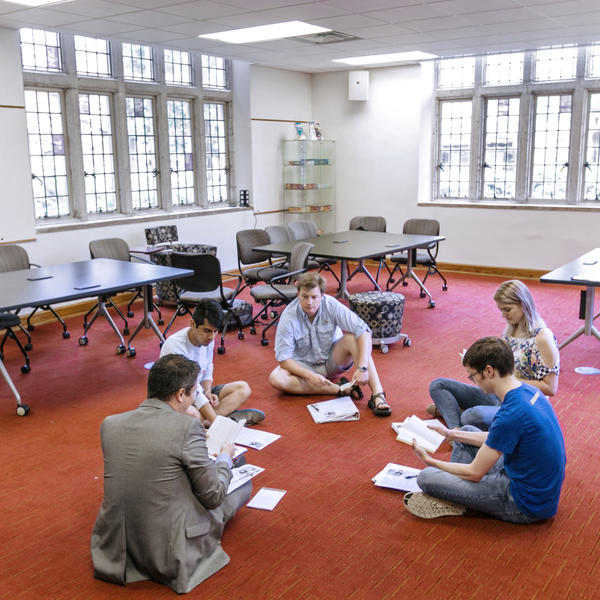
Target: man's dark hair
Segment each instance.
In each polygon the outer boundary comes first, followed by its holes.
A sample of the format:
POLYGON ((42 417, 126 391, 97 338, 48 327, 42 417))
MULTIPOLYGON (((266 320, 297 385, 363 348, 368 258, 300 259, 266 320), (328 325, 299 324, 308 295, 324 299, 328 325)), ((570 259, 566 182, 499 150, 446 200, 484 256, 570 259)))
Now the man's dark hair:
POLYGON ((177 392, 183 388, 188 394, 196 387, 200 369, 198 363, 178 354, 168 354, 158 359, 153 365, 149 373, 147 385, 147 398, 157 398, 163 401, 167 401, 177 392))
POLYGON ((501 377, 514 373, 514 357, 511 349, 507 342, 497 337, 486 337, 478 340, 470 346, 464 355, 463 360, 463 366, 473 368, 480 374, 485 368, 488 365, 497 370, 501 377))
POLYGON ((218 329, 222 327, 224 319, 223 311, 220 304, 214 300, 200 300, 198 303, 192 315, 192 318, 197 327, 200 326, 207 320, 209 324, 218 329))

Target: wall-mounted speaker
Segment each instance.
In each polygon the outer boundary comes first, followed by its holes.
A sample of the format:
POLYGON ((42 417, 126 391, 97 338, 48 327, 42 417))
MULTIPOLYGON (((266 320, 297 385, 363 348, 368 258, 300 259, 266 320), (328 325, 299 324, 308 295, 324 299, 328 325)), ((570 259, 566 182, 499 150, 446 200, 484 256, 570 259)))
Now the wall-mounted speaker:
POLYGON ((350 71, 348 74, 348 99, 351 101, 367 101, 369 98, 369 71, 350 71))

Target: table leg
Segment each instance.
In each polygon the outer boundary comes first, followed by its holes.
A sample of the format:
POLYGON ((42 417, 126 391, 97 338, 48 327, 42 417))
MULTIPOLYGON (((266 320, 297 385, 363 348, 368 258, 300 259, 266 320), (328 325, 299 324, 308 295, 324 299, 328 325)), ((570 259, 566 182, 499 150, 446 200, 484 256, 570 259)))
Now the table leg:
POLYGON ((153 300, 152 285, 146 285, 143 289, 143 294, 144 316, 133 333, 129 338, 128 342, 127 353, 129 357, 133 357, 136 353, 135 349, 132 345, 133 340, 142 328, 152 329, 158 337, 160 342, 164 342, 165 340, 161 332, 152 317, 153 306, 152 304, 153 300))
POLYGON ((364 265, 364 260, 360 259, 358 265, 356 268, 350 275, 348 278, 349 281, 356 274, 363 271, 373 284, 375 289, 378 291, 381 291, 381 289, 377 282, 371 275, 367 268, 364 265))
POLYGON ((122 335, 107 309, 105 300, 103 296, 97 296, 98 305, 96 311, 89 322, 85 326, 83 335, 79 340, 79 345, 84 346, 88 344, 87 333, 92 325, 99 316, 103 316, 106 320, 117 336, 120 342, 116 349, 117 354, 125 353, 125 343, 122 335))
POLYGON ((586 291, 585 320, 584 324, 559 345, 559 349, 561 349, 573 341, 581 335, 592 335, 600 341, 600 331, 594 326, 593 321, 598 315, 594 316, 595 286, 587 286, 586 291))
POLYGON ((335 297, 337 298, 348 299, 349 295, 347 291, 348 269, 347 259, 341 259, 340 266, 341 264, 340 280, 340 284, 335 297))

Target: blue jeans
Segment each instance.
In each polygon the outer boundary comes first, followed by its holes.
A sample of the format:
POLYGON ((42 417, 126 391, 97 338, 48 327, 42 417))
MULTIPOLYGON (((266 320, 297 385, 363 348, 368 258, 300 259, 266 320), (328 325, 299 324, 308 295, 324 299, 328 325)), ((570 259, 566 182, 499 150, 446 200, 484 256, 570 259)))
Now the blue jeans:
POLYGON ((431 382, 429 390, 431 397, 446 423, 447 427, 451 429, 465 425, 472 425, 484 430, 489 430, 493 417, 497 411, 500 402, 497 396, 493 394, 486 394, 476 386, 445 378, 437 378, 431 382))
MULTIPOLYGON (((432 496, 453 502, 470 509, 485 513, 504 521, 522 524, 534 523, 538 520, 527 515, 520 510, 514 501, 510 489, 510 481, 504 470, 503 456, 496 463, 482 479, 478 482, 467 481, 457 476, 433 467, 428 467, 422 470, 418 476, 417 481, 422 491, 432 496)), ((479 448, 474 446, 454 441, 451 462, 464 463, 471 463, 479 448)), ((466 431, 478 431, 476 427, 466 426, 460 429, 466 431)))

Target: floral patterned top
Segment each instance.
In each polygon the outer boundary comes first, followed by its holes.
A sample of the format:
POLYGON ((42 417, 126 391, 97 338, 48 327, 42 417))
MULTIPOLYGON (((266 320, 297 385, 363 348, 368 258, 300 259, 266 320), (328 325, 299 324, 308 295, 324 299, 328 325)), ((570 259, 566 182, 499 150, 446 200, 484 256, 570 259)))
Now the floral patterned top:
MULTIPOLYGON (((533 331, 531 337, 524 338, 508 336, 504 336, 512 351, 515 359, 515 375, 521 379, 530 380, 541 380, 550 373, 554 373, 559 374, 560 364, 560 358, 557 353, 556 365, 549 367, 544 363, 537 346, 535 339, 542 328, 538 328, 533 331)), ((557 345, 556 338, 553 336, 555 344, 557 345)))

